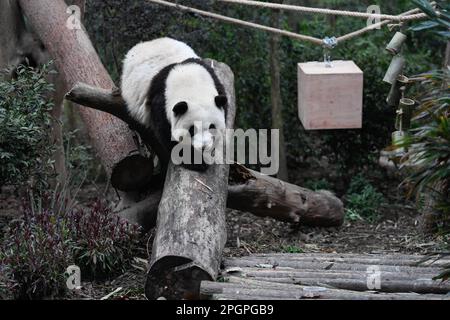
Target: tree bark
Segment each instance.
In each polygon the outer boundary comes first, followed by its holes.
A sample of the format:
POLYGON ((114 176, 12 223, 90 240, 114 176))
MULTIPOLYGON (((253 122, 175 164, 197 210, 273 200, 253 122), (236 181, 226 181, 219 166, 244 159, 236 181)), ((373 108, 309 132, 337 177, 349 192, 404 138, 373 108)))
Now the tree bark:
MULTIPOLYGON (((284 123, 282 113, 283 111, 282 104, 280 66, 280 52, 279 48, 280 46, 281 36, 274 34, 270 35, 270 61, 271 83, 271 103, 272 125, 272 129, 279 129, 279 146, 280 150, 279 157, 279 171, 277 177, 282 180, 288 181, 288 173, 285 142, 284 135, 284 123)), ((280 10, 274 10, 271 16, 272 27, 279 28, 280 20, 280 10)), ((279 1, 276 3, 281 3, 284 1, 279 1)))
MULTIPOLYGON (((67 11, 67 6, 63 0, 43 0, 37 1, 19 0, 23 12, 27 18, 54 60, 58 69, 68 86, 71 87, 79 81, 107 89, 112 89, 114 84, 95 51, 84 29, 80 28, 69 28, 68 20, 70 15, 67 11)), ((90 109, 84 108, 79 110, 95 149, 107 172, 111 173, 117 164, 127 158, 129 154, 137 149, 131 133, 125 124, 109 114, 90 109)))
MULTIPOLYGON (((170 162, 161 201, 159 205, 155 238, 153 244, 152 256, 145 290, 147 298, 156 299, 162 296, 169 299, 194 299, 198 298, 200 282, 204 280, 213 280, 217 277, 227 233, 225 214, 226 205, 229 165, 223 164, 216 164, 208 167, 205 172, 192 171, 180 166, 175 166, 170 162)), ((229 103, 228 110, 227 128, 233 128, 235 111, 234 77, 230 68, 223 63, 214 62, 214 68, 227 93, 229 103)))

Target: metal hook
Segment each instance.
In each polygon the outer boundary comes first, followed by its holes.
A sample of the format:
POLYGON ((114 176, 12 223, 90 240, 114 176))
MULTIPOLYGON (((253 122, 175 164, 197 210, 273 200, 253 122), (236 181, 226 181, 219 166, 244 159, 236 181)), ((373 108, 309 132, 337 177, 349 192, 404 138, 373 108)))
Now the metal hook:
POLYGON ((338 42, 336 37, 327 37, 323 39, 324 57, 325 67, 330 68, 332 67, 331 54, 331 50, 335 48, 337 46, 338 42))

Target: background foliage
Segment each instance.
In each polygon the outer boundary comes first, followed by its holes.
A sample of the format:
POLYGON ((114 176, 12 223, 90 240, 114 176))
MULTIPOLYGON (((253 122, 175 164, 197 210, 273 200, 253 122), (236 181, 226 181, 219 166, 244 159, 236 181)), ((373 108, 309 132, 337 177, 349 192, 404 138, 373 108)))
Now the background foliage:
POLYGON ((41 70, 36 72, 31 67, 19 66, 16 73, 17 77, 9 81, 0 81, 0 131, 0 186, 5 185, 22 186, 26 184, 36 190, 42 190, 48 188, 48 179, 52 173, 52 166, 51 155, 54 148, 50 142, 50 127, 51 117, 49 112, 53 106, 52 102, 48 99, 48 95, 53 89, 52 85, 47 82, 45 77, 48 73, 48 66, 43 66, 41 70))
MULTIPOLYGON (((121 61, 125 53, 136 43, 164 36, 168 36, 187 42, 202 56, 217 59, 230 65, 236 76, 237 101, 238 111, 236 125, 241 128, 267 128, 271 126, 270 103, 269 34, 216 21, 151 4, 145 1, 93 0, 88 2, 86 22, 89 33, 109 70, 118 83, 121 70, 121 61)), ((298 183, 325 178, 332 183, 335 190, 344 192, 352 175, 370 167, 375 169, 380 149, 388 145, 394 125, 395 110, 384 102, 390 87, 381 81, 392 57, 383 50, 392 35, 386 28, 344 43, 333 51, 333 58, 353 60, 365 71, 364 112, 364 127, 359 130, 305 131, 298 119, 297 102, 297 63, 322 59, 323 52, 320 47, 283 37, 281 58, 282 90, 288 162, 291 172, 291 180, 298 183)), ((318 37, 341 35, 365 26, 366 20, 350 18, 284 13, 282 22, 283 28, 318 37)), ((407 74, 414 74, 428 70, 441 63, 442 52, 436 49, 437 40, 433 37, 410 34, 406 52, 407 58, 407 74)), ((269 25, 271 11, 236 5, 225 5, 210 1, 183 1, 184 4, 263 24, 269 25)), ((328 0, 324 1, 288 1, 295 4, 365 11, 370 4, 380 4, 383 13, 400 13, 413 7, 409 0, 391 2, 377 1, 328 0)))

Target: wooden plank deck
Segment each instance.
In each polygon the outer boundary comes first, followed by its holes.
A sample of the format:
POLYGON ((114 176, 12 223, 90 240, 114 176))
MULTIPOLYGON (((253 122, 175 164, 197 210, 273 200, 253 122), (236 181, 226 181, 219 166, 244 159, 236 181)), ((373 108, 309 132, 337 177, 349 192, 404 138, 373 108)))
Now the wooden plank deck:
POLYGON ((416 255, 394 254, 387 255, 363 254, 339 254, 301 253, 299 254, 261 254, 238 258, 228 258, 224 260, 220 280, 216 282, 206 281, 202 282, 200 291, 203 296, 210 299, 227 300, 270 300, 327 299, 372 300, 450 300, 450 281, 433 280, 441 271, 443 266, 450 263, 450 259, 432 260, 418 264, 426 257, 416 255))

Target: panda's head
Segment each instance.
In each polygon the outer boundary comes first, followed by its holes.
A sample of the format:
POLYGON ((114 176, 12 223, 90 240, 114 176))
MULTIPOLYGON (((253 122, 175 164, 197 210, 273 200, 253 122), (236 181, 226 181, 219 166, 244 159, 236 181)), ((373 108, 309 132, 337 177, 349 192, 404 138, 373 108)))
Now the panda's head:
POLYGON ((225 111, 227 104, 227 99, 224 94, 220 94, 213 74, 203 65, 196 63, 188 63, 176 66, 168 76, 166 84, 166 111, 171 127, 172 140, 176 142, 186 141, 190 141, 192 146, 195 151, 201 151, 213 149, 217 134, 221 133, 225 128, 225 111))

